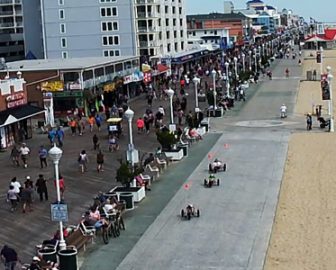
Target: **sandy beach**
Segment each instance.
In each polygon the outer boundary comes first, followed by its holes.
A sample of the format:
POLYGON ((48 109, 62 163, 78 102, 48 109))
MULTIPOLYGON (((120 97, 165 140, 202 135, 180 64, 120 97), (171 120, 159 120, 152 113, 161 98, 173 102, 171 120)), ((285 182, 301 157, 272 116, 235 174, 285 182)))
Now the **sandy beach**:
MULTIPOLYGON (((336 174, 335 158, 336 154, 336 133, 330 133, 319 130, 315 116, 312 132, 308 132, 293 134, 290 139, 287 160, 274 223, 268 251, 265 263, 264 270, 336 270, 336 258, 335 254, 336 240, 336 182, 334 178, 336 174)), ((327 102, 321 100, 320 82, 303 81, 300 86, 295 112, 296 116, 303 116, 308 112, 312 112, 312 105, 323 104, 322 114, 327 114, 327 102)), ((331 65, 334 75, 336 70, 336 50, 331 51, 325 50, 324 69, 331 65)), ((307 70, 315 69, 320 73, 320 68, 315 59, 307 57, 303 62, 304 77, 307 70)), ((336 93, 335 89, 336 84, 333 80, 333 97, 336 93)), ((305 56, 309 56, 309 52, 305 52, 305 56)))

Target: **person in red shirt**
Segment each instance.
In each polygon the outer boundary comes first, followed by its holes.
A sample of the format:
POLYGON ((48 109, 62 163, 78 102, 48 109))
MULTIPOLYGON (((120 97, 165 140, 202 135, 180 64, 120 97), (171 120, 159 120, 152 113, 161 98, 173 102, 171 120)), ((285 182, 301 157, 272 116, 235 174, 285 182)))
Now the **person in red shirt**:
POLYGON ((144 131, 144 124, 145 124, 143 119, 140 117, 139 117, 136 123, 137 124, 138 132, 139 133, 145 132, 144 131))
MULTIPOLYGON (((65 188, 64 179, 61 174, 60 176, 59 174, 59 181, 60 193, 61 201, 65 200, 64 199, 64 194, 65 188)), ((56 180, 54 180, 55 188, 56 186, 56 180)))

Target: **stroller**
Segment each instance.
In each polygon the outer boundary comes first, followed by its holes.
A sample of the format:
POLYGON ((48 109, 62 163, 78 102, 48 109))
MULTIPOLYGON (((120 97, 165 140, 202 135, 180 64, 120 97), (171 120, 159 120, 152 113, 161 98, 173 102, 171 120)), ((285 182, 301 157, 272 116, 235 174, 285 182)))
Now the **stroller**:
POLYGON ((322 117, 318 117, 318 121, 320 122, 320 128, 323 129, 327 127, 330 127, 330 119, 327 119, 327 120, 322 117))

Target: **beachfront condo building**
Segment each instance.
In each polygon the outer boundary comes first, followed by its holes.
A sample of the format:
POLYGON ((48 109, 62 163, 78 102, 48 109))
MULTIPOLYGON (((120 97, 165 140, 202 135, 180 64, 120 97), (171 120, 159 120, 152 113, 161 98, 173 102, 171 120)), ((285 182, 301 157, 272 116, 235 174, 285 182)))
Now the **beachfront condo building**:
POLYGON ((6 62, 18 60, 24 58, 24 50, 23 27, 23 21, 22 4, 21 0, 0 0, 0 58, 2 62, 6 62))
POLYGON ((185 0, 87 0, 83 1, 75 0, 50 0, 36 1, 24 0, 26 50, 38 58, 65 58, 106 56, 107 57, 133 55, 150 56, 160 56, 185 50, 187 41, 185 4, 185 0))

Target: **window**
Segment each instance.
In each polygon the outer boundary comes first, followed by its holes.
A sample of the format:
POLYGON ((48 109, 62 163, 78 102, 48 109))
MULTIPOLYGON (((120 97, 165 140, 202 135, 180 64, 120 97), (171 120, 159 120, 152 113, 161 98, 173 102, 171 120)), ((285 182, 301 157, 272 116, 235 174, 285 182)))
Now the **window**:
POLYGON ((66 33, 66 27, 64 23, 60 24, 60 33, 66 33))
POLYGON ((170 52, 171 50, 171 44, 167 44, 167 51, 170 52))
POLYGON ((165 14, 169 13, 168 12, 168 8, 170 7, 166 6, 165 7, 165 14))
POLYGON ((169 39, 170 37, 170 32, 168 31, 166 31, 166 38, 169 39))
MULTIPOLYGON (((120 50, 104 50, 103 52, 103 56, 107 57, 120 56, 120 50)), ((113 73, 112 71, 111 73, 113 73)))
POLYGON ((118 21, 109 21, 105 22, 102 22, 102 30, 103 32, 108 31, 118 31, 119 29, 118 21))
POLYGON ((180 37, 183 38, 183 30, 180 30, 180 37))
POLYGON ((178 43, 176 42, 175 41, 174 46, 175 51, 178 51, 178 43))
POLYGON ((60 5, 64 5, 64 0, 58 0, 58 4, 60 5))
POLYGON ((181 42, 181 50, 184 50, 184 42, 181 42))
POLYGON ((174 7, 172 7, 172 13, 175 14, 176 12, 176 8, 174 7))
POLYGON ((176 19, 173 19, 173 26, 176 26, 176 19))
POLYGON ((115 36, 111 35, 109 36, 103 36, 102 38, 102 42, 103 46, 118 45, 119 45, 119 36, 115 36))
POLYGON ((173 33, 174 35, 175 40, 177 37, 177 31, 174 31, 173 33))
POLYGON ((63 37, 62 39, 61 37, 61 46, 62 48, 66 48, 67 46, 67 39, 63 37))
POLYGON ((180 19, 180 25, 182 28, 183 24, 183 19, 180 19))
POLYGON ((65 16, 64 9, 60 9, 59 12, 59 19, 65 19, 65 16))
POLYGON ((68 57, 68 52, 66 51, 62 51, 62 57, 63 59, 67 59, 68 57))
POLYGON ((113 17, 118 16, 117 9, 117 7, 103 7, 105 8, 101 8, 100 13, 101 11, 101 17, 113 17))
POLYGON ((182 13, 182 9, 183 8, 179 7, 179 15, 183 14, 182 13))
POLYGON ((169 19, 166 19, 166 26, 169 26, 169 19))

